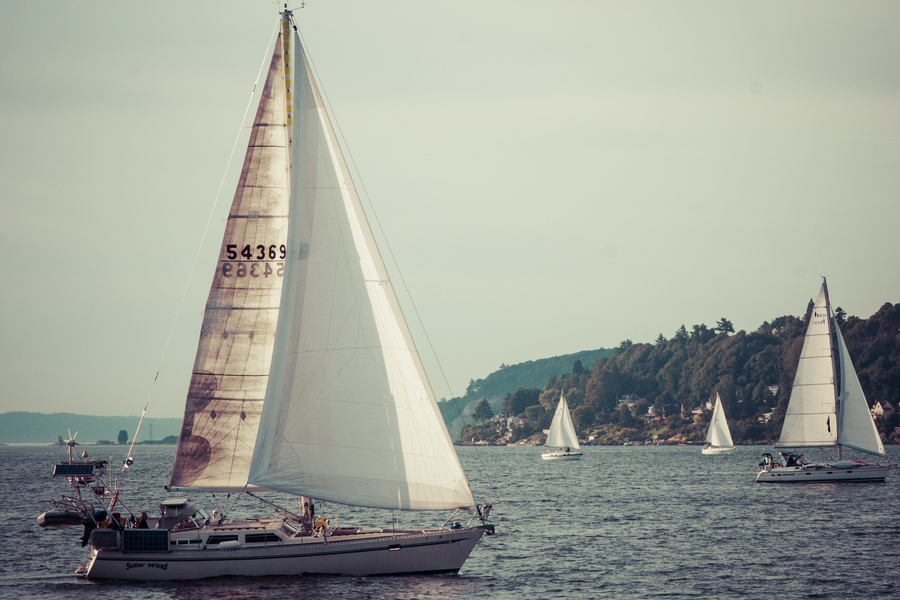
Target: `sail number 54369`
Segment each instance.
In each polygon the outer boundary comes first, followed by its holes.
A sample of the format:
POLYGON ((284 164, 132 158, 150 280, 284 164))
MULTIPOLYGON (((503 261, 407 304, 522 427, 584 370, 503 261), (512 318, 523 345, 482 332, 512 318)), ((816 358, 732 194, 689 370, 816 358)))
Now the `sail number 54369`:
MULTIPOLYGON (((268 246, 260 244, 254 247, 246 244, 240 252, 240 256, 247 260, 274 260, 277 258, 284 260, 286 256, 286 246, 282 243, 279 247, 274 244, 268 246)), ((227 260, 238 260, 238 244, 230 244, 226 245, 227 260)))
POLYGON ((223 277, 243 277, 247 276, 254 277, 266 277, 273 276, 282 277, 284 272, 284 260, 286 256, 286 248, 285 244, 277 245, 273 244, 268 246, 260 244, 254 247, 246 245, 238 252, 238 244, 226 244, 227 259, 239 262, 223 262, 221 266, 223 277), (273 264, 269 261, 280 260, 273 264))

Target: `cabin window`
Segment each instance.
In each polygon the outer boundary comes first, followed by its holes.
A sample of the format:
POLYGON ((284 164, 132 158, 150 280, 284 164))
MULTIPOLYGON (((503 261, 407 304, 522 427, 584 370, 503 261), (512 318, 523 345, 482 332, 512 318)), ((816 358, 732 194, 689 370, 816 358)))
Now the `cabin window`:
POLYGON ((197 538, 191 538, 189 539, 182 538, 171 541, 171 544, 179 546, 186 545, 195 544, 200 543, 201 540, 197 538))
POLYGON ((219 534, 215 535, 212 535, 207 538, 206 544, 218 544, 223 542, 232 541, 238 541, 239 536, 236 534, 219 534))

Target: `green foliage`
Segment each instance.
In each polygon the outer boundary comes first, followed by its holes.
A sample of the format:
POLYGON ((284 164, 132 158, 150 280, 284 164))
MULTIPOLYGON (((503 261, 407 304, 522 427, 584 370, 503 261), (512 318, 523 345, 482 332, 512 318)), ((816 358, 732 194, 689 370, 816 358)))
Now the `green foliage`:
POLYGON ((724 317, 718 321, 715 330, 725 334, 734 333, 733 323, 724 317))
POLYGON ((138 441, 138 445, 173 445, 177 443, 178 436, 173 435, 164 437, 160 440, 147 440, 139 442, 138 441))
POLYGON ((839 325, 843 325, 846 320, 846 312, 841 307, 837 307, 834 312, 835 318, 839 325))
MULTIPOLYGON (((714 330, 700 323, 689 331, 682 325, 670 341, 660 334, 654 344, 634 343, 627 339, 616 348, 615 355, 598 358, 591 369, 550 377, 544 389, 520 387, 505 397, 504 413, 513 416, 524 414, 529 420, 512 432, 512 442, 534 435, 552 415, 561 393, 565 393, 579 436, 595 435, 594 444, 621 444, 626 436, 632 440, 650 440, 655 435, 671 442, 702 441, 711 415, 705 411, 695 418, 691 410, 701 408, 719 392, 736 443, 773 441, 779 436, 806 330, 806 320, 792 316, 783 316, 762 324, 755 332, 734 331, 729 320, 721 318, 714 330), (618 403, 622 397, 633 398, 626 403, 618 403), (770 412, 768 423, 759 419, 770 412)), ((870 405, 881 402, 899 403, 900 376, 900 305, 886 304, 867 320, 848 315, 840 328, 870 405)), ((894 435, 894 427, 900 426, 900 412, 876 423, 886 439, 894 435)))
POLYGON ((544 420, 548 413, 543 407, 538 404, 527 407, 524 412, 526 418, 538 424, 542 424, 544 420))
POLYGON ((622 341, 616 349, 616 356, 626 351, 634 345, 631 339, 627 339, 622 341))
POLYGON ((503 407, 503 414, 510 416, 516 416, 524 414, 527 408, 539 404, 541 390, 534 388, 527 389, 520 387, 515 390, 505 397, 503 407))
POLYGON ((486 399, 482 399, 476 407, 472 417, 478 422, 489 420, 494 417, 494 413, 486 399))
POLYGON ((118 442, 121 446, 122 445, 126 444, 128 440, 128 434, 126 430, 120 430, 118 436, 118 442))
MULTIPOLYGON (((548 382, 575 368, 576 363, 581 364, 583 370, 579 377, 591 374, 583 365, 592 364, 599 358, 612 355, 615 351, 601 348, 597 349, 520 363, 515 365, 502 365, 499 370, 482 379, 470 381, 464 396, 450 399, 442 399, 438 403, 439 410, 453 437, 459 436, 463 425, 461 414, 471 410, 469 406, 484 399, 490 404, 495 414, 503 411, 503 399, 518 387, 534 387, 542 390, 546 386, 554 387, 548 382)), ((553 402, 554 408, 559 395, 553 402)))
POLYGON ((580 430, 588 430, 593 424, 596 416, 594 410, 587 406, 580 406, 571 412, 571 417, 572 416, 575 427, 580 430))

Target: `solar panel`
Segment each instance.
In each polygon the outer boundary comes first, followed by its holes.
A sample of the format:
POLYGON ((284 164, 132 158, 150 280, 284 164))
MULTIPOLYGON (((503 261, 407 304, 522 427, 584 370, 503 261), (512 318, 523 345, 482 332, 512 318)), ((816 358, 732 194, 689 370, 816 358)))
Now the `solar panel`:
POLYGON ((55 465, 53 476, 83 477, 93 475, 95 466, 93 463, 78 463, 74 464, 59 464, 55 465))
POLYGON ((132 529, 124 529, 123 552, 169 552, 169 530, 132 529))

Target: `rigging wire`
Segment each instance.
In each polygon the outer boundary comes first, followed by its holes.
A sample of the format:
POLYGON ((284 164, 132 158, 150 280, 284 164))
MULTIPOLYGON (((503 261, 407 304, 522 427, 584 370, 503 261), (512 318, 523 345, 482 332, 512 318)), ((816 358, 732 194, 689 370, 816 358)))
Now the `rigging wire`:
MULTIPOLYGON (((403 289, 409 301, 427 343, 429 349, 438 367, 445 385, 450 393, 464 426, 468 425, 453 392, 440 360, 431 341, 430 337, 407 285, 398 261, 395 256, 384 229, 381 224, 373 203, 369 196, 361 174, 359 170, 326 91, 316 68, 308 47, 291 14, 291 20, 295 31, 300 39, 309 64, 319 83, 319 89, 348 156, 357 180, 379 231, 384 241, 387 252, 396 269, 403 289)), ((475 451, 495 498, 499 499, 496 489, 477 446, 474 446, 475 451)))

